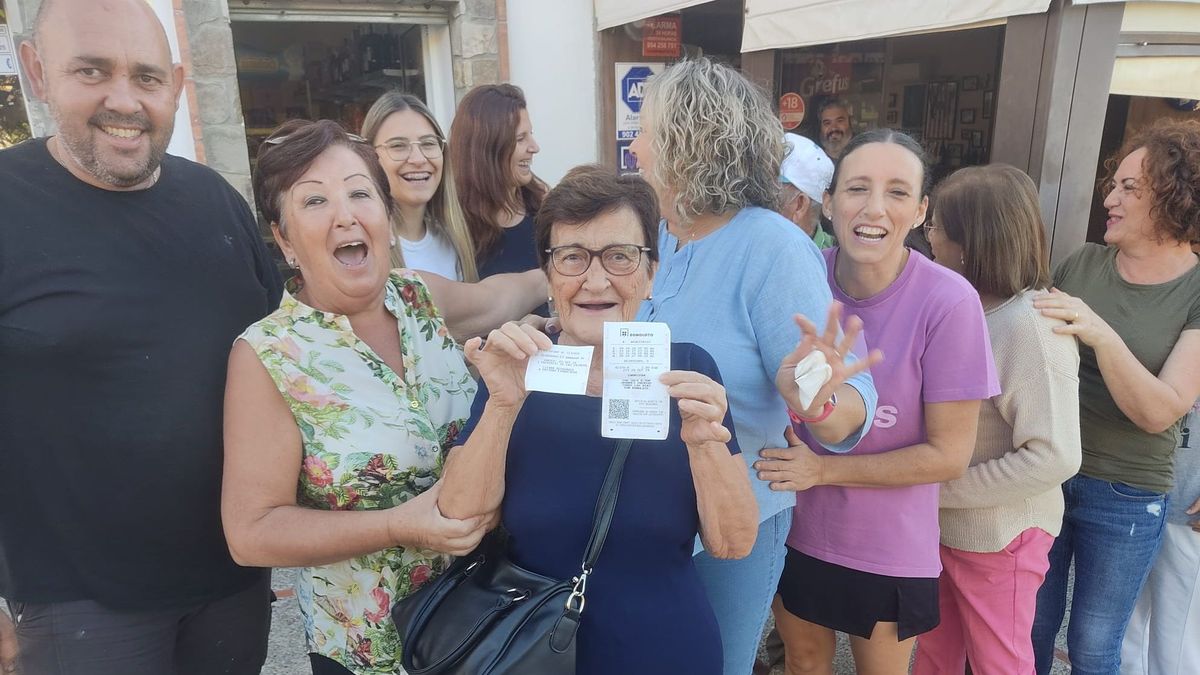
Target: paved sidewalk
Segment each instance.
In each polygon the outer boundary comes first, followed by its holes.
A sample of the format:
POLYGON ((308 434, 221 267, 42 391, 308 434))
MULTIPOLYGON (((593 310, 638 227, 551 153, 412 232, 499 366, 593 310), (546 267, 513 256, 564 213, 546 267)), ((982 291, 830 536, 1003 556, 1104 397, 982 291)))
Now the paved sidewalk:
MULTIPOLYGON (((272 586, 281 597, 274 605, 267 663, 261 675, 306 675, 310 672, 303 639, 303 627, 293 590, 297 574, 294 569, 276 569, 272 577, 272 586)), ((855 675, 848 642, 844 636, 839 636, 837 656, 835 666, 835 675, 855 675)), ((1071 670, 1061 658, 1055 665, 1051 675, 1066 675, 1071 670)), ((1058 640, 1060 650, 1065 650, 1065 631, 1061 631, 1058 640)), ((773 671, 771 675, 785 675, 781 666, 773 671)))

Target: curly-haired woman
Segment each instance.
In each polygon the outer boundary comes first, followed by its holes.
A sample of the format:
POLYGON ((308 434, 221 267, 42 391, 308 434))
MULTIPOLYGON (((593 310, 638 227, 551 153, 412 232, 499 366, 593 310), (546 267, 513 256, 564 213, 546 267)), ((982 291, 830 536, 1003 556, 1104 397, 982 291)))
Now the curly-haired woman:
MULTIPOLYGON (((631 148, 658 197, 664 220, 659 229, 660 260, 651 299, 644 303, 638 319, 665 322, 670 326, 673 340, 696 343, 712 355, 725 379, 737 442, 751 464, 763 450, 799 443, 788 429, 788 408, 808 420, 812 434, 835 449, 846 450, 856 445, 874 411, 876 394, 864 362, 831 357, 832 379, 804 406, 790 375, 797 361, 811 349, 850 351, 844 341, 838 343, 835 312, 820 251, 804 232, 772 210, 778 201, 783 132, 765 95, 737 71, 704 59, 682 61, 649 80, 641 113, 642 130, 631 148), (817 339, 822 328, 803 323, 809 336, 797 350, 796 314, 817 322, 832 317, 831 332, 817 339), (775 377, 782 369, 788 373, 777 390, 775 377)), ((721 560, 699 549, 695 562, 720 625, 726 675, 749 673, 782 569, 795 492, 773 490, 754 473, 750 474, 759 509, 759 528, 753 552, 741 560, 721 560)))
POLYGON ((1050 671, 1055 637, 1064 616, 1069 568, 1074 559, 1075 577, 1068 645, 1074 674, 1118 673, 1122 640, 1137 597, 1162 542, 1175 447, 1179 444, 1179 422, 1200 395, 1200 265, 1189 244, 1200 239, 1200 122, 1164 122, 1135 135, 1108 165, 1115 166, 1104 203, 1108 211, 1104 246, 1088 243, 1054 271, 1055 289, 1034 301, 1044 315, 1069 322, 1054 331, 1075 336, 1080 342, 1080 412, 1083 459, 1079 474, 1064 483, 1065 511, 1063 528, 1050 553, 1050 569, 1038 597, 1033 635, 1038 674, 1050 671))

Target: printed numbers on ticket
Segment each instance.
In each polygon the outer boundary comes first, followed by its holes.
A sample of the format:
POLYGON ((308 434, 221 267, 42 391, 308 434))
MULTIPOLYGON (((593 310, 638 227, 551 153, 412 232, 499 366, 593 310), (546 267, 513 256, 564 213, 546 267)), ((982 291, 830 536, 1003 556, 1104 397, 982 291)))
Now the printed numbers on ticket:
POLYGON ((601 431, 603 438, 661 440, 666 438, 669 428, 670 399, 665 385, 660 382, 659 377, 670 370, 670 332, 667 324, 648 322, 606 322, 604 326, 604 370, 601 431))

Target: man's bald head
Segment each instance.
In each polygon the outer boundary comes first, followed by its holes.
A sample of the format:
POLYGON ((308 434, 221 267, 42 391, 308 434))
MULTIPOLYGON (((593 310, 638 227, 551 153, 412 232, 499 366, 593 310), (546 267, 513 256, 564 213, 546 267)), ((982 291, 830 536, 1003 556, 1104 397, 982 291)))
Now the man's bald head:
POLYGON ((51 147, 60 161, 79 179, 105 189, 134 189, 152 181, 172 134, 183 74, 182 67, 173 64, 165 30, 146 0, 44 0, 35 20, 35 41, 20 44, 20 57, 35 96, 46 102, 59 130, 51 147))
POLYGON ((170 58, 169 42, 163 26, 146 0, 43 0, 36 13, 33 28, 33 41, 40 51, 46 46, 42 41, 44 34, 51 41, 55 40, 54 28, 47 34, 47 23, 53 19, 57 19, 59 13, 64 13, 78 15, 79 10, 87 8, 98 9, 106 13, 114 13, 131 21, 141 20, 147 22, 138 29, 147 38, 159 41, 169 64, 170 58))

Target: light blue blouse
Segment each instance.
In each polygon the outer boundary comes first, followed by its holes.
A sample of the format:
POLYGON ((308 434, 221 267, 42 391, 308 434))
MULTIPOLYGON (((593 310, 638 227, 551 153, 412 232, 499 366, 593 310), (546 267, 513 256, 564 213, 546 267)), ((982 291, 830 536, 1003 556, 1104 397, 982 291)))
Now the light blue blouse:
MULTIPOLYGON (((702 239, 688 243, 676 250, 677 240, 662 222, 659 237, 659 265, 653 284, 652 299, 643 303, 637 319, 668 323, 673 341, 696 343, 714 358, 724 380, 738 443, 747 462, 762 521, 795 504, 795 493, 770 491, 768 483, 758 479, 752 465, 764 447, 786 447, 784 431, 790 424, 785 403, 775 388, 775 376, 782 359, 795 348, 802 336, 792 317, 802 313, 822 331, 832 298, 827 282, 825 263, 816 245, 799 227, 772 211, 750 206, 739 211, 729 223, 702 239)), ((864 371, 847 381, 863 396, 869 421, 873 417, 878 397, 871 376, 864 371)), ((866 426, 829 451, 842 452, 852 450, 870 426, 866 426)))

